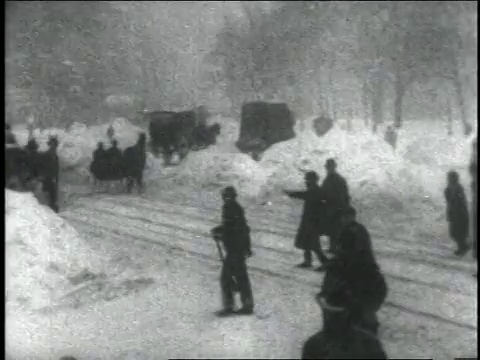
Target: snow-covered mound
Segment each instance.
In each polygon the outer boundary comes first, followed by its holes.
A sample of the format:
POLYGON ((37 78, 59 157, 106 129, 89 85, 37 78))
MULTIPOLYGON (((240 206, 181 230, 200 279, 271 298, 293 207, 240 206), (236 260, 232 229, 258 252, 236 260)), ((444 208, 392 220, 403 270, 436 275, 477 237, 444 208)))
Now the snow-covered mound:
POLYGON ((79 237, 78 233, 62 219, 48 208, 39 204, 33 195, 29 193, 19 193, 5 189, 6 204, 5 202, 6 223, 5 227, 6 255, 6 303, 17 309, 19 305, 27 309, 38 308, 50 305, 53 300, 73 286, 69 278, 76 276, 87 271, 92 274, 98 274, 102 272, 102 260, 79 237))
POLYGON ((368 210, 372 214, 383 214, 387 211, 397 212, 431 211, 432 205, 437 210, 443 207, 443 192, 445 181, 442 169, 422 164, 415 164, 406 160, 380 137, 366 129, 347 132, 335 126, 326 134, 320 138, 311 130, 301 131, 294 139, 273 145, 263 155, 261 161, 257 163, 245 154, 224 152, 220 146, 190 154, 179 167, 175 181, 180 184, 191 185, 197 189, 230 184, 236 186, 241 194, 262 201, 266 200, 265 196, 279 195, 281 189, 302 189, 304 185, 303 181, 304 171, 312 170, 317 171, 322 179, 326 176, 324 165, 327 158, 335 158, 338 164, 338 170, 348 181, 354 204, 364 211, 368 210))
POLYGON ((415 175, 405 164, 402 158, 395 154, 392 148, 382 140, 367 131, 358 131, 354 133, 348 133, 334 126, 327 134, 320 138, 311 131, 302 132, 294 139, 274 145, 266 151, 260 163, 261 167, 271 171, 269 182, 277 186, 298 188, 303 186, 303 171, 314 170, 323 178, 327 175, 323 166, 328 158, 336 159, 338 166, 338 170, 347 180, 350 186, 353 198, 358 198, 365 202, 371 197, 379 196, 381 194, 389 194, 392 200, 406 197, 409 193, 424 194, 425 190, 420 186, 416 186, 415 175))
POLYGON ((242 195, 254 197, 258 195, 262 187, 266 180, 266 175, 262 170, 257 162, 247 155, 240 153, 227 153, 217 146, 213 146, 205 150, 191 153, 188 156, 180 165, 175 180, 177 184, 187 184, 196 188, 207 187, 214 187, 232 185, 236 187, 242 195))

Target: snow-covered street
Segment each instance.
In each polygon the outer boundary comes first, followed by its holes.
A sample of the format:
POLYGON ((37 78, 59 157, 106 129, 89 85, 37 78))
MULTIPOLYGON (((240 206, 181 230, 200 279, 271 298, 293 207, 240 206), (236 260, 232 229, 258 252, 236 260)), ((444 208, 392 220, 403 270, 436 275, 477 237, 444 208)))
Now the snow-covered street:
POLYGON ((217 359, 370 358, 447 360, 478 357, 477 162, 478 114, 477 2, 469 1, 251 1, 95 1, 91 2, 9 1, 5 8, 5 257, 6 359, 11 360, 125 360, 195 358, 217 359))
MULTIPOLYGON (((251 223, 254 255, 249 261, 256 305, 257 317, 220 319, 214 317, 213 312, 220 307, 219 278, 220 262, 213 242, 208 235, 208 230, 219 221, 219 199, 203 194, 203 200, 186 201, 151 200, 133 195, 96 195, 78 199, 75 206, 61 213, 97 255, 103 258, 107 274, 72 288, 72 293, 56 301, 51 307, 33 315, 23 312, 7 315, 7 352, 14 358, 56 359, 62 355, 72 354, 81 359, 124 359, 129 351, 140 351, 146 358, 157 359, 186 357, 233 358, 296 358, 299 354, 303 341, 321 326, 321 313, 313 299, 322 281, 322 274, 294 268, 301 255, 294 250, 292 244, 299 213, 278 205, 274 214, 266 207, 247 207, 247 216, 251 223)), ((434 244, 416 239, 383 237, 373 231, 374 248, 390 288, 388 299, 380 314, 382 326, 380 336, 391 358, 428 357, 443 359, 477 354, 477 322, 476 279, 471 276, 476 270, 469 256, 460 260, 451 256, 451 249, 445 241, 434 244)))

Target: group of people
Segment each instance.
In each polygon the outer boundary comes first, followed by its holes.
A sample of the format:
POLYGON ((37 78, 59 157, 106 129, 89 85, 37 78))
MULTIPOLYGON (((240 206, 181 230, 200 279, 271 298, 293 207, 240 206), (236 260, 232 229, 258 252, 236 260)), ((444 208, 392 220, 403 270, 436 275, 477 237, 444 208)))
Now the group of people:
MULTIPOLYGON (((320 186, 318 174, 312 171, 305 173, 306 191, 284 191, 287 195, 304 201, 304 210, 294 245, 304 251, 304 261, 297 266, 304 268, 312 267, 312 252, 316 254, 321 264, 317 270, 326 272, 321 291, 316 297, 324 313, 324 328, 305 343, 302 358, 307 359, 343 357, 381 359, 386 358, 384 350, 376 336, 379 325, 376 314, 385 300, 388 291, 386 282, 381 272, 372 250, 370 235, 364 226, 356 221, 356 211, 350 204, 350 198, 346 181, 336 170, 336 163, 332 158, 326 161, 327 176, 320 186), (330 242, 329 257, 322 249, 320 242, 321 235, 328 235, 330 242)), ((218 316, 227 316, 235 314, 248 315, 253 313, 254 303, 245 260, 252 255, 251 247, 250 230, 242 206, 236 201, 237 195, 235 188, 229 186, 222 190, 223 205, 222 212, 222 224, 212 229, 212 235, 215 240, 223 243, 226 251, 221 274, 221 286, 224 308, 217 312, 218 316), (235 310, 233 298, 236 291, 240 293, 242 308, 235 310)))
MULTIPOLYGON (((312 268, 312 252, 321 264, 316 270, 325 272, 322 289, 315 299, 323 310, 324 328, 305 342, 302 352, 302 359, 331 358, 357 358, 386 359, 386 354, 377 336, 379 323, 376 315, 386 298, 388 291, 387 284, 373 253, 370 235, 365 227, 356 220, 356 210, 352 207, 347 182, 336 170, 337 165, 334 159, 328 159, 325 164, 327 174, 321 185, 319 175, 313 171, 306 172, 304 177, 306 189, 302 191, 284 191, 287 196, 304 201, 302 218, 293 245, 304 252, 303 262, 296 266, 303 268, 312 268), (329 249, 324 251, 319 240, 323 235, 329 238, 329 249)), ((254 313, 254 298, 247 270, 246 259, 252 256, 250 230, 243 207, 238 203, 236 188, 229 186, 222 190, 222 223, 210 231, 217 244, 222 243, 226 252, 225 257, 218 246, 223 263, 220 279, 223 303, 222 309, 217 312, 217 316, 250 315, 254 313), (240 293, 242 307, 237 311, 234 302, 235 291, 240 293)), ((112 145, 107 151, 101 142, 94 153, 91 170, 100 180, 103 176, 116 174, 115 163, 121 167, 122 160, 136 168, 122 171, 132 179, 143 172, 145 164, 145 134, 141 134, 136 145, 121 152, 114 137, 113 128, 109 128, 108 135, 112 145)), ((447 204, 447 218, 452 239, 457 243, 456 255, 462 256, 470 249, 467 240, 470 226, 467 200, 457 172, 449 171, 447 178, 448 185, 444 193, 447 204)), ((473 232, 474 255, 476 258, 476 188, 477 184, 476 139, 470 167, 474 217, 473 232)), ((59 142, 52 138, 49 145, 55 155, 57 176, 44 177, 44 188, 52 193, 52 205, 56 210, 56 191, 52 190, 58 182, 58 158, 55 152, 59 142)), ((7 147, 17 143, 10 126, 6 123, 5 142, 7 147)), ((37 152, 38 146, 32 137, 23 152, 37 152)))
POLYGON ((58 139, 54 136, 49 137, 47 151, 39 151, 39 147, 33 135, 33 130, 31 126, 29 129, 29 136, 27 145, 23 148, 18 144, 9 124, 5 124, 5 145, 6 149, 5 174, 6 187, 17 190, 22 190, 35 191, 36 184, 41 183, 43 192, 45 193, 49 207, 56 212, 59 212, 58 199, 59 175, 59 160, 57 150, 59 144, 58 139))
MULTIPOLYGON (((319 186, 319 175, 313 171, 305 172, 306 191, 284 191, 289 197, 304 200, 303 213, 294 246, 304 251, 304 261, 296 266, 309 269, 312 265, 312 252, 316 255, 321 265, 316 271, 325 271, 321 292, 315 297, 323 312, 323 329, 308 339, 302 348, 302 359, 337 358, 353 358, 386 359, 387 356, 377 336, 379 325, 377 313, 385 301, 388 291, 387 284, 373 253, 370 235, 366 228, 356 220, 356 210, 351 206, 347 182, 336 170, 336 162, 332 159, 328 159, 325 165, 327 173, 325 180, 319 186), (328 251, 323 250, 320 241, 320 236, 328 236, 330 245, 328 251)), ((235 188, 230 186, 221 191, 224 204, 222 210, 222 224, 212 229, 213 238, 218 242, 223 242, 226 251, 221 274, 221 287, 223 299, 223 309, 217 312, 218 316, 226 316, 234 314, 252 314, 254 306, 252 291, 246 267, 246 259, 252 255, 251 247, 250 230, 242 207, 236 200, 237 194, 235 188), (234 291, 240 292, 242 307, 238 310, 234 310, 234 291)), ((455 254, 462 256, 469 248, 467 242, 469 219, 467 202, 463 188, 460 183, 458 173, 451 170, 448 174, 448 185, 444 192, 447 203, 447 219, 450 225, 450 234, 458 246, 455 254)), ((470 168, 473 200, 472 209, 475 213, 473 232, 474 255, 476 259, 476 141, 470 168)))
POLYGON ((136 144, 127 148, 123 152, 119 149, 117 140, 115 138, 115 133, 113 127, 109 126, 107 134, 111 144, 110 148, 106 149, 103 142, 98 142, 97 147, 93 152, 92 161, 90 165, 90 171, 93 176, 93 186, 95 187, 98 181, 118 181, 120 185, 126 179, 127 192, 131 192, 134 182, 137 186, 139 191, 143 191, 143 173, 146 162, 146 133, 140 133, 136 144))
POLYGON ((93 153, 93 160, 90 166, 90 170, 95 177, 100 180, 113 180, 122 178, 122 153, 118 146, 118 141, 112 138, 110 148, 106 149, 103 142, 98 142, 96 150, 93 153))

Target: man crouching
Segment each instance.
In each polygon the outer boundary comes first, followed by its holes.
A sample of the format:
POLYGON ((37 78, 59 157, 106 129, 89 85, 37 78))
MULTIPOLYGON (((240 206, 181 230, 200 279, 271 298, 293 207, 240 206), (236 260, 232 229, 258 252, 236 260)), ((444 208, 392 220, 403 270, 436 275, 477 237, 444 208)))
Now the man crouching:
POLYGON ((221 274, 221 286, 223 302, 223 310, 217 312, 217 316, 227 316, 233 314, 240 314, 249 315, 253 313, 253 296, 246 266, 246 258, 252 255, 251 251, 250 230, 245 217, 243 208, 236 200, 237 194, 234 187, 228 186, 222 192, 222 197, 224 202, 222 210, 222 225, 215 227, 212 231, 215 240, 223 242, 226 253, 225 259, 222 255, 223 266, 221 274), (240 292, 241 299, 243 307, 237 311, 234 310, 234 293, 236 289, 240 292))

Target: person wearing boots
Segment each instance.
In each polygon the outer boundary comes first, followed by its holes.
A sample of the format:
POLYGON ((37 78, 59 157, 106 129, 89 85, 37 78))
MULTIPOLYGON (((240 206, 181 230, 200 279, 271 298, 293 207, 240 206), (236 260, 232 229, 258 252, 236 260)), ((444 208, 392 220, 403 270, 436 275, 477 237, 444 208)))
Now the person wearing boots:
POLYGON ((326 214, 325 199, 325 195, 318 183, 320 178, 315 171, 310 171, 305 173, 305 179, 306 191, 284 191, 285 194, 291 198, 300 199, 304 201, 303 213, 295 240, 295 247, 304 251, 304 261, 297 267, 304 268, 308 268, 312 266, 312 252, 315 253, 320 263, 320 267, 316 271, 323 271, 327 260, 326 256, 322 250, 320 242, 320 237, 324 232, 324 225, 326 214))
POLYGON ((245 217, 243 207, 236 201, 237 193, 234 187, 228 186, 222 192, 223 205, 222 212, 222 224, 211 231, 215 238, 220 238, 223 243, 226 252, 221 273, 221 285, 223 304, 223 309, 217 312, 217 316, 227 316, 233 314, 248 315, 253 314, 254 303, 252 291, 246 264, 246 258, 252 255, 251 249, 250 230, 245 217), (235 311, 234 306, 234 294, 235 290, 239 290, 242 303, 242 309, 235 311))
POLYGON ((463 186, 460 184, 458 172, 454 171, 448 171, 447 178, 448 184, 444 194, 447 204, 446 218, 449 224, 449 231, 450 237, 454 240, 457 245, 457 250, 455 251, 455 255, 462 256, 468 252, 469 248, 467 241, 469 230, 469 216, 467 202, 463 186))

